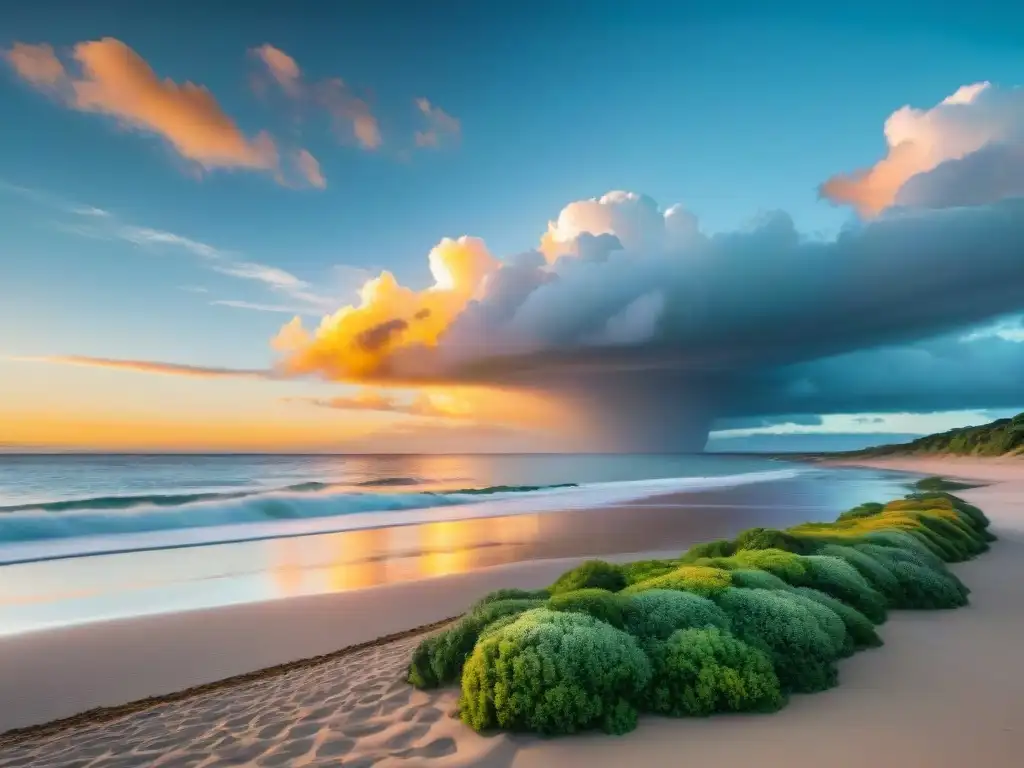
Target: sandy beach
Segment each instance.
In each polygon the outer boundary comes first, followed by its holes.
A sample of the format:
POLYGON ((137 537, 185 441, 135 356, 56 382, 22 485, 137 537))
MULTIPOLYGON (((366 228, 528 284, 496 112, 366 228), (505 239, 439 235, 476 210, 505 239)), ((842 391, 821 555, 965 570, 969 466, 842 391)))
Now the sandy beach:
MULTIPOLYGON (((1000 768, 1020 765, 1024 751, 1024 669, 1019 662, 1019 641, 1024 632, 1024 460, 892 459, 872 464, 884 468, 983 481, 990 485, 960 493, 987 512, 1000 539, 986 556, 953 567, 973 591, 970 607, 950 612, 896 612, 880 630, 886 646, 842 662, 840 687, 818 695, 797 697, 779 714, 683 720, 643 717, 638 730, 623 737, 596 735, 550 740, 521 736, 479 736, 451 717, 458 691, 417 692, 402 680, 409 654, 421 636, 404 637, 290 668, 112 712, 97 713, 54 728, 0 736, 0 766, 214 766, 241 765, 508 766, 670 764, 712 761, 720 765, 860 766, 864 765, 951 768, 978 764, 1000 768)), ((2 727, 15 727, 72 715, 97 704, 112 705, 205 683, 216 670, 224 678, 281 662, 280 649, 286 646, 294 659, 312 656, 455 615, 476 596, 499 586, 535 586, 549 582, 579 558, 563 558, 501 566, 427 581, 388 585, 362 591, 76 627, 5 641, 0 697, 2 727), (263 642, 232 645, 232 638, 255 635, 263 642)))

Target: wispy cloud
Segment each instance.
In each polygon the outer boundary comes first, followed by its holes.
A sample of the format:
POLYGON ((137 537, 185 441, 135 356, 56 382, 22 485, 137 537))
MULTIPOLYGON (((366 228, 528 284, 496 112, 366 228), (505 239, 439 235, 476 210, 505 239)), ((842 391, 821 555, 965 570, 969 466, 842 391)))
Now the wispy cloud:
POLYGON ((3 359, 16 362, 38 363, 106 368, 131 371, 140 373, 207 378, 274 378, 273 371, 256 369, 236 369, 198 366, 154 361, 132 360, 72 355, 62 356, 25 356, 7 357, 3 359))
POLYGON ((168 78, 161 78, 140 55, 120 40, 109 37, 100 40, 79 42, 71 50, 71 69, 66 68, 49 44, 15 43, 10 49, 0 52, 18 76, 31 86, 52 95, 60 104, 77 111, 102 114, 113 118, 122 126, 161 137, 183 158, 203 170, 226 169, 245 169, 270 173, 280 184, 291 185, 287 178, 296 171, 314 186, 324 187, 322 175, 309 176, 309 159, 294 169, 284 163, 275 140, 265 130, 246 136, 206 87, 190 82, 179 84, 168 78))
POLYGON ((339 410, 385 412, 421 417, 452 419, 475 419, 476 413, 464 404, 451 398, 423 393, 417 395, 411 399, 402 399, 386 393, 365 388, 354 395, 329 398, 285 398, 287 402, 300 403, 317 407, 339 410))
POLYGON ((425 148, 439 148, 447 139, 457 143, 461 137, 461 124, 460 120, 452 116, 439 107, 432 104, 427 98, 421 97, 414 100, 415 105, 426 121, 427 127, 415 133, 415 142, 417 146, 425 148))
MULTIPOLYGON (((284 51, 268 43, 249 51, 262 64, 271 83, 275 84, 287 98, 304 110, 324 110, 330 118, 335 134, 343 141, 355 140, 363 149, 374 150, 380 147, 383 141, 378 121, 367 100, 357 95, 345 81, 337 77, 326 78, 318 81, 307 81, 295 59, 284 51)), ((316 181, 321 178, 319 166, 311 155, 299 153, 298 164, 311 184, 317 186, 316 181)), ((257 78, 254 83, 258 92, 266 92, 267 81, 257 78)))
MULTIPOLYGON (((281 268, 241 259, 236 252, 218 247, 199 240, 171 232, 124 222, 111 212, 91 205, 68 201, 54 195, 0 180, 0 190, 23 198, 31 202, 73 217, 70 222, 58 222, 54 225, 62 231, 82 237, 106 240, 120 240, 144 249, 181 251, 197 258, 204 267, 220 274, 261 284, 268 289, 287 298, 289 302, 287 311, 291 314, 315 315, 334 311, 338 298, 315 293, 308 282, 281 268)), ((254 309, 257 304, 242 301, 224 300, 211 303, 237 308, 254 309)), ((182 286, 183 290, 193 293, 209 293, 205 287, 182 286)), ((274 305, 275 309, 266 311, 286 311, 283 306, 274 305)), ((271 304, 258 304, 265 309, 271 304)))
POLYGON ((239 300, 215 300, 209 303, 215 306, 219 306, 256 311, 287 314, 290 315, 303 314, 306 310, 294 306, 258 303, 239 300))

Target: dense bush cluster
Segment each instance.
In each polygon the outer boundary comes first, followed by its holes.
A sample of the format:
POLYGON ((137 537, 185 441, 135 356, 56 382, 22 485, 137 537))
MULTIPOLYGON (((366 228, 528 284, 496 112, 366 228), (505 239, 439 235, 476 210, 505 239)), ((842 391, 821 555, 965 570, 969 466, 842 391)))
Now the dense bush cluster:
POLYGON ((730 711, 775 711, 783 705, 784 697, 778 677, 770 660, 765 653, 716 627, 677 630, 666 641, 655 641, 646 646, 653 673, 641 700, 645 710, 672 716, 701 716, 730 711))
POLYGON ((463 671, 460 711, 464 721, 477 730, 498 727, 513 730, 529 730, 545 734, 568 733, 597 726, 611 733, 622 733, 635 727, 637 712, 635 704, 651 679, 651 663, 634 637, 590 616, 537 609, 524 613, 497 633, 489 634, 476 646, 463 671))
POLYGON ((408 680, 417 687, 429 688, 461 681, 460 717, 476 730, 497 728, 559 734, 594 728, 620 734, 634 727, 639 711, 682 717, 741 711, 772 711, 783 706, 789 693, 821 691, 838 683, 837 661, 855 652, 883 644, 876 630, 891 609, 945 609, 966 605, 969 591, 946 565, 984 553, 993 539, 983 512, 931 483, 899 500, 884 504, 867 503, 842 514, 834 523, 808 523, 783 530, 753 528, 732 539, 699 544, 678 558, 617 564, 592 559, 563 574, 551 587, 540 590, 501 589, 484 597, 448 628, 423 640, 412 655, 408 680))
POLYGON ((630 634, 643 639, 666 639, 679 629, 713 627, 729 629, 730 623, 725 613, 710 600, 690 592, 661 589, 653 589, 639 594, 626 602, 624 614, 624 627, 630 634))

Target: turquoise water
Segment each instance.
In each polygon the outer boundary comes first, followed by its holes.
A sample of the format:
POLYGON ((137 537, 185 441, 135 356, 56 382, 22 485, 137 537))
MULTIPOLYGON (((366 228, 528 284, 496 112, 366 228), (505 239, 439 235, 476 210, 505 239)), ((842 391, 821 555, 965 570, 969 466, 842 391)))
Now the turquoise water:
POLYGON ((602 555, 620 552, 680 551, 695 542, 729 535, 754 525, 782 527, 806 520, 834 519, 838 512, 867 500, 883 501, 906 493, 907 475, 871 470, 838 470, 747 456, 556 456, 202 457, 0 457, 0 540, 0 636, 103 620, 354 590, 456 574, 537 559, 602 555), (524 490, 507 486, 553 486, 567 483, 571 486, 524 490), (493 489, 485 494, 454 492, 467 489, 493 489))
POLYGON ((682 456, 558 455, 386 456, 308 456, 0 455, 0 562, 111 551, 154 548, 299 535, 424 520, 483 516, 618 502, 656 494, 789 477, 806 469, 764 458, 706 455, 682 456))

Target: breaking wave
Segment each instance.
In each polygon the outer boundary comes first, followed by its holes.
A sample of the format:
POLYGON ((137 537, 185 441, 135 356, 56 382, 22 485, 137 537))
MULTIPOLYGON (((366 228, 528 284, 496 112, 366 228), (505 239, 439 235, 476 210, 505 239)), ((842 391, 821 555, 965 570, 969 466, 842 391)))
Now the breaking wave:
MULTIPOLYGON (((618 503, 663 494, 793 478, 814 469, 797 468, 719 476, 540 486, 496 486, 445 491, 366 492, 346 486, 307 482, 270 491, 122 496, 112 496, 0 507, 0 564, 93 554, 202 545, 315 534, 374 527, 584 508, 618 503)), ((409 484, 390 481, 375 481, 384 487, 409 484)))

